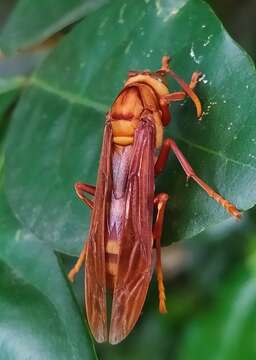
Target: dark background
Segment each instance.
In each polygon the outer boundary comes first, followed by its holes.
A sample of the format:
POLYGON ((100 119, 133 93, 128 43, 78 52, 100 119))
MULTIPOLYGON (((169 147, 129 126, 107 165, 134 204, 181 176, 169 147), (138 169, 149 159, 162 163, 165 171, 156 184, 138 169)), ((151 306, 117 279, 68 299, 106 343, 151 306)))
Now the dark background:
POLYGON ((256 0, 209 0, 207 2, 211 5, 215 12, 222 21, 225 27, 230 34, 251 56, 255 61, 256 53, 256 28, 255 24, 256 6, 256 0))

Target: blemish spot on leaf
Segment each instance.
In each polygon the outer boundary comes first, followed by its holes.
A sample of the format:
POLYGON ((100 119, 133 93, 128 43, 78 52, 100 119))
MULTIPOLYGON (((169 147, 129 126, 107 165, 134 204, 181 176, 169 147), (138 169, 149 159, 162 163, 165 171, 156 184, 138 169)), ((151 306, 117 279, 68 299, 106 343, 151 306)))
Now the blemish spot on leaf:
POLYGON ((125 54, 128 54, 129 53, 131 48, 133 44, 133 40, 131 40, 126 47, 124 51, 125 54))
POLYGON ((233 125, 233 123, 231 121, 227 129, 230 130, 231 130, 231 129, 233 125))
POLYGON ((208 82, 208 80, 206 78, 206 74, 203 74, 199 80, 199 82, 204 82, 202 83, 207 84, 208 82))
POLYGON ((161 4, 159 0, 156 0, 156 11, 157 9, 156 15, 159 16, 161 15, 159 14, 161 14, 163 9, 162 8, 161 4))
POLYGON ((106 24, 109 18, 110 17, 105 17, 101 22, 99 26, 99 29, 102 29, 106 24))
POLYGON ((125 10, 127 6, 127 3, 125 3, 125 5, 124 3, 120 9, 118 23, 120 24, 124 24, 124 16, 125 10))
POLYGON ((200 64, 201 60, 202 60, 202 56, 196 56, 194 48, 194 44, 193 42, 190 50, 190 56, 196 64, 200 64))
POLYGON ((167 1, 165 2, 160 0, 156 0, 156 10, 157 16, 161 16, 162 18, 164 23, 168 22, 170 19, 178 14, 186 3, 187 3, 187 0, 177 0, 167 1))
POLYGON ((207 41, 203 43, 204 48, 205 47, 209 45, 212 37, 214 36, 212 34, 208 36, 207 41))

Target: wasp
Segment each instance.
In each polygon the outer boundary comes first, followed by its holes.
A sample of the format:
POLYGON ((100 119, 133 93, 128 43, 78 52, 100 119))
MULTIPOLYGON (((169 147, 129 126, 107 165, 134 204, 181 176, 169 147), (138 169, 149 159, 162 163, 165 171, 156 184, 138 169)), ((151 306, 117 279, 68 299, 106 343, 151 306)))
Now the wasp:
POLYGON ((102 148, 98 171, 96 187, 85 183, 76 183, 75 189, 78 196, 92 211, 88 238, 76 263, 68 275, 72 282, 81 266, 85 264, 85 298, 87 318, 92 333, 97 342, 107 341, 112 344, 118 344, 131 332, 141 313, 154 269, 156 270, 159 298, 159 309, 162 314, 166 312, 166 300, 161 261, 161 238, 164 216, 169 194, 164 193, 155 193, 154 179, 164 168, 171 151, 175 154, 187 177, 193 179, 207 194, 221 205, 235 218, 240 218, 240 213, 234 205, 217 193, 198 176, 172 138, 163 139, 164 128, 171 122, 170 103, 178 101, 182 101, 188 96, 196 106, 197 117, 200 118, 202 111, 201 103, 194 90, 202 73, 194 72, 188 85, 169 66, 170 60, 169 56, 163 56, 161 69, 155 72, 145 71, 130 71, 123 88, 114 101, 106 117, 102 148), (168 74, 181 86, 181 91, 170 92, 166 79, 168 74), (107 319, 107 290, 112 295, 110 319, 107 319), (153 215, 154 209, 156 213, 155 219, 153 215), (92 200, 87 194, 93 196, 92 200))

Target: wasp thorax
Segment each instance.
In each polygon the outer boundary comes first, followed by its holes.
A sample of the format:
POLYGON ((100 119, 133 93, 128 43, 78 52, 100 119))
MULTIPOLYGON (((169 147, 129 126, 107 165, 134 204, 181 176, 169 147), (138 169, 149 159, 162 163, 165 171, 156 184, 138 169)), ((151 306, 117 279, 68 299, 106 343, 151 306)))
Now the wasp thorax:
POLYGON ((125 84, 125 86, 130 85, 134 83, 142 83, 147 84, 153 88, 158 95, 158 96, 162 96, 168 94, 169 92, 166 80, 164 76, 163 76, 161 72, 141 72, 136 75, 132 76, 129 77, 125 84))
POLYGON ((127 145, 132 143, 135 130, 138 125, 139 119, 141 114, 143 110, 143 106, 142 102, 140 98, 139 91, 136 87, 130 87, 123 90, 117 98, 112 106, 111 113, 111 121, 114 139, 114 143, 121 145, 127 145))

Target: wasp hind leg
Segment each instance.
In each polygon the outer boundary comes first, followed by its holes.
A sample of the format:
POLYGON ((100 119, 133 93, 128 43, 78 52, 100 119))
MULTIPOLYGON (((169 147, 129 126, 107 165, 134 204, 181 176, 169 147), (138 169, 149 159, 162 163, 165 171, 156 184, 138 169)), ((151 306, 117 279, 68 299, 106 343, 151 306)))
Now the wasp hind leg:
POLYGON ((85 241, 85 244, 80 254, 78 259, 72 269, 69 271, 68 276, 69 280, 72 282, 74 282, 76 276, 78 272, 79 272, 82 265, 85 264, 86 260, 87 248, 87 244, 85 241))
MULTIPOLYGON (((79 182, 75 184, 75 189, 76 193, 81 200, 88 206, 92 209, 94 204, 93 201, 88 198, 84 193, 87 193, 94 196, 95 194, 96 187, 92 185, 87 184, 79 182)), ((70 271, 68 275, 69 281, 74 282, 76 276, 78 272, 79 272, 82 265, 85 264, 86 258, 87 246, 86 241, 78 259, 73 267, 70 271)))
POLYGON ((165 193, 158 193, 154 199, 154 203, 157 207, 157 214, 155 223, 153 227, 153 237, 156 250, 156 271, 158 287, 159 301, 159 309, 160 313, 167 313, 166 304, 165 288, 164 285, 163 274, 161 260, 161 238, 163 226, 164 215, 166 206, 168 199, 168 195, 165 193))
POLYGON ((79 182, 75 184, 75 190, 78 197, 88 206, 92 209, 94 204, 92 200, 87 197, 84 193, 87 193, 94 196, 95 194, 96 188, 95 186, 84 183, 81 183, 79 182))
POLYGON ((169 138, 165 139, 159 155, 155 165, 155 175, 158 175, 163 169, 167 161, 168 157, 170 151, 172 151, 175 155, 187 176, 187 179, 192 178, 209 196, 223 207, 229 214, 238 219, 241 218, 241 214, 239 210, 235 206, 235 205, 231 203, 226 199, 216 192, 201 179, 197 175, 186 158, 177 145, 173 139, 169 138))

